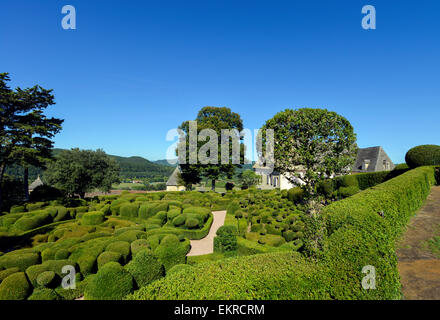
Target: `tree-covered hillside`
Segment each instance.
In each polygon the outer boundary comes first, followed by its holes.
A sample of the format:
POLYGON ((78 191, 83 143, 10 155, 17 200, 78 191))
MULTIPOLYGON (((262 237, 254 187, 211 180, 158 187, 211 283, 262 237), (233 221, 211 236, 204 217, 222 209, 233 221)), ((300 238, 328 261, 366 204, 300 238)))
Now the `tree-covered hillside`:
MULTIPOLYGON (((121 179, 146 179, 150 182, 159 182, 166 181, 174 169, 172 166, 152 162, 144 158, 136 156, 130 157, 124 157, 109 155, 117 161, 121 168, 120 175, 121 179)), ((15 165, 8 168, 6 172, 9 176, 20 178, 23 176, 23 170, 19 165, 15 165)), ((29 178, 32 182, 38 175, 42 176, 43 170, 32 166, 29 167, 29 178)), ((64 149, 53 149, 53 154, 55 157, 64 149)))

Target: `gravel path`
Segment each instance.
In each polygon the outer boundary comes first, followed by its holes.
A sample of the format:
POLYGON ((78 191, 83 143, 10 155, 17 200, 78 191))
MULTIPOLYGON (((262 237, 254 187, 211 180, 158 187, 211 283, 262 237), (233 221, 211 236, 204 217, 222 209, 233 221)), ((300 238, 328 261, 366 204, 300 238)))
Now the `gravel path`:
POLYGON ((187 256, 195 256, 213 253, 214 246, 213 245, 213 240, 216 235, 216 231, 222 226, 224 225, 226 215, 226 211, 214 211, 213 214, 214 219, 210 230, 208 235, 204 238, 200 240, 190 240, 191 249, 187 256))
POLYGON ((412 300, 440 300, 440 259, 432 254, 424 245, 427 240, 440 235, 440 186, 434 186, 424 205, 412 219, 403 237, 400 241, 397 251, 398 261, 398 267, 401 279, 403 295, 405 299, 412 300))

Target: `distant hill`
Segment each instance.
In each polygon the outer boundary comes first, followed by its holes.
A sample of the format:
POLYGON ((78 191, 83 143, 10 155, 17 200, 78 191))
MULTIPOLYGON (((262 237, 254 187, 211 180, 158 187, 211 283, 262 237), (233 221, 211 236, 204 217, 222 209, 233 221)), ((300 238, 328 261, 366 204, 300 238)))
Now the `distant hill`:
MULTIPOLYGON (((138 156, 126 157, 112 155, 108 155, 117 161, 121 169, 120 175, 121 179, 147 179, 151 182, 165 182, 174 170, 172 166, 150 161, 144 158, 138 156)), ((22 178, 23 170, 20 166, 16 165, 7 168, 6 174, 18 178, 22 178)), ((29 179, 32 180, 36 179, 38 175, 43 176, 43 170, 35 167, 30 167, 29 172, 29 179)), ((53 149, 53 155, 56 157, 64 149, 53 149)))
MULTIPOLYGON (((168 160, 164 159, 166 160, 158 160, 154 161, 154 163, 163 165, 168 166, 175 168, 177 165, 177 161, 176 164, 172 164, 168 163, 168 160)), ((171 159, 174 160, 178 160, 176 159, 171 159)))

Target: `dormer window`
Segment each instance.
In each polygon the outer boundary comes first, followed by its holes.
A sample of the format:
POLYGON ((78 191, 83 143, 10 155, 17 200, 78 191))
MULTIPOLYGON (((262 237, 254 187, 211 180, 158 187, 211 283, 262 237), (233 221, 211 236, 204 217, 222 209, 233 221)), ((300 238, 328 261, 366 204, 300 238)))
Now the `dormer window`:
POLYGON ((365 159, 363 165, 363 170, 367 170, 369 166, 370 162, 370 161, 369 159, 365 159))

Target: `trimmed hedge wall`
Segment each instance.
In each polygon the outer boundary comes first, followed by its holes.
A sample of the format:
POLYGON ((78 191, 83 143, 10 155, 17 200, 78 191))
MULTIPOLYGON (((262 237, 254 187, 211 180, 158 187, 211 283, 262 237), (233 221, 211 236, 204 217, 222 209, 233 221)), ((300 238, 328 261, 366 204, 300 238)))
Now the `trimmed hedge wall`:
POLYGON ((336 299, 401 299, 401 288, 397 266, 397 258, 395 252, 395 242, 414 213, 420 208, 430 192, 431 187, 435 182, 433 167, 421 167, 405 173, 393 179, 357 194, 351 197, 334 203, 324 209, 323 213, 327 219, 328 237, 324 242, 324 259, 330 278, 334 280, 329 288, 330 295, 336 299), (373 265, 376 270, 376 290, 364 290, 361 286, 361 279, 366 275, 362 273, 362 268, 367 265, 373 265))
POLYGON ((291 252, 285 252, 226 259, 213 262, 208 262, 178 271, 169 273, 165 278, 158 280, 126 297, 129 300, 148 300, 165 299, 176 300, 235 299, 239 300, 244 299, 254 300, 265 299, 330 299, 326 286, 322 286, 325 273, 318 266, 306 261, 299 253, 291 252))
POLYGON ((395 169, 391 171, 384 171, 368 173, 361 173, 354 175, 357 179, 359 184, 359 189, 363 190, 367 189, 382 183, 394 178, 408 171, 410 169, 408 168, 404 168, 402 169, 395 169))
MULTIPOLYGON (((326 219, 328 234, 323 241, 322 258, 316 261, 308 260, 297 253, 278 252, 209 262, 171 274, 157 281, 127 297, 134 300, 153 299, 398 299, 402 297, 395 251, 395 241, 413 214, 421 207, 435 181, 433 167, 421 167, 403 174, 393 179, 328 206, 323 211, 323 215, 326 219), (365 265, 373 265, 376 270, 376 290, 364 290, 360 284, 365 274, 361 271, 365 265)), ((244 244, 264 247, 253 242, 238 238, 238 251, 244 244)))

